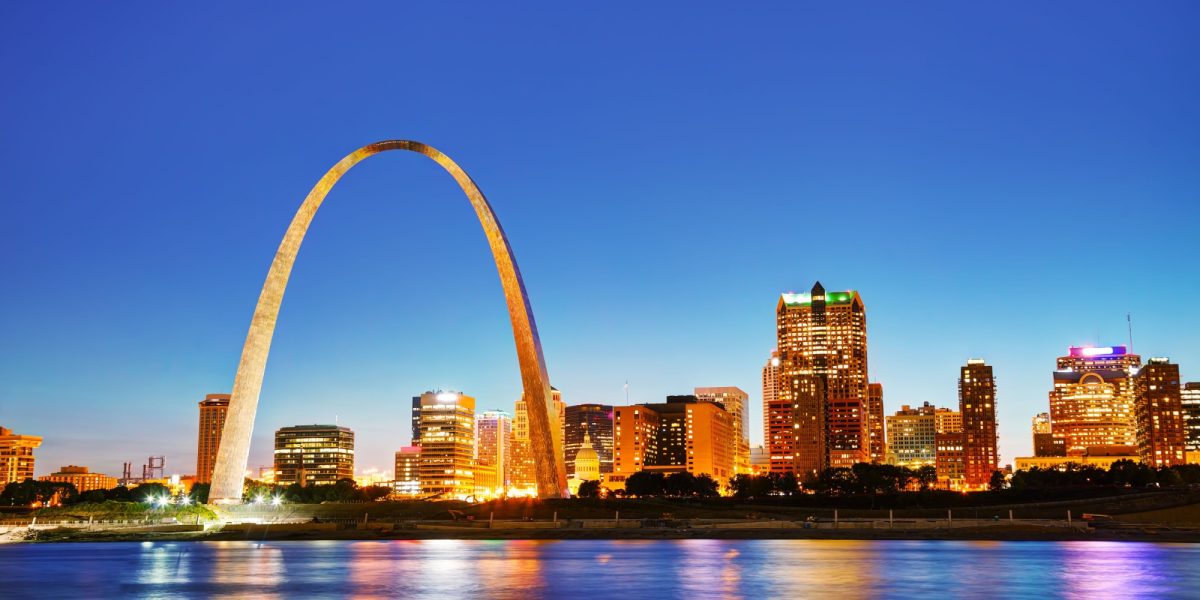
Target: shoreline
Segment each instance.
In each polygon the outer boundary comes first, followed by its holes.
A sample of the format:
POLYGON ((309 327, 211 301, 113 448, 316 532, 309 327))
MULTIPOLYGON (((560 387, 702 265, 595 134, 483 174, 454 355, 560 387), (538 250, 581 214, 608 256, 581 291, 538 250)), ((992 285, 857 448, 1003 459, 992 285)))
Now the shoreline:
POLYGON ((391 531, 350 529, 313 531, 261 528, 199 532, 135 532, 112 530, 45 529, 23 539, 12 539, 10 543, 152 542, 207 541, 369 541, 446 540, 520 540, 543 541, 596 540, 661 540, 665 541, 703 539, 726 540, 790 540, 865 541, 887 540, 928 541, 1074 541, 1200 543, 1200 529, 1182 529, 1149 526, 1136 528, 1090 529, 1044 529, 1021 527, 967 527, 954 529, 898 530, 874 529, 686 529, 511 529, 463 528, 454 530, 436 529, 407 529, 391 531))

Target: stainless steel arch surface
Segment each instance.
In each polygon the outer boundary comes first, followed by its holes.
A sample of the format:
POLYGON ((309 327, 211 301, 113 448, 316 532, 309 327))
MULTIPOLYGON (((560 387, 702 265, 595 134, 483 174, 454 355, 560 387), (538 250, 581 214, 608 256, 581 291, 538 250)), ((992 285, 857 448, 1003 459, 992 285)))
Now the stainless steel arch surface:
POLYGON ((295 215, 276 253, 260 295, 243 349, 232 392, 212 480, 209 502, 217 505, 241 502, 251 436, 269 351, 283 295, 300 246, 316 212, 330 190, 348 170, 365 158, 390 150, 405 150, 425 155, 438 163, 454 178, 469 199, 485 232, 502 284, 513 329, 525 398, 540 400, 528 402, 529 436, 534 459, 538 493, 542 497, 563 497, 567 489, 560 430, 551 426, 552 403, 549 380, 533 314, 514 256, 501 226, 485 197, 465 171, 443 153, 423 143, 403 140, 388 140, 364 146, 340 160, 314 186, 295 215))

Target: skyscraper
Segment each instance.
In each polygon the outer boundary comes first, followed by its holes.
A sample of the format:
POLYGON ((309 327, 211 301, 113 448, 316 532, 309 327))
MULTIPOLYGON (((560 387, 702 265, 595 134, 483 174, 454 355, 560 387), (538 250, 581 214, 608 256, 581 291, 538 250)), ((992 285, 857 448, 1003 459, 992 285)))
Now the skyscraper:
POLYGON ((963 466, 964 484, 967 490, 987 490, 992 475, 998 468, 997 429, 995 403, 996 386, 992 367, 979 359, 971 359, 960 369, 959 388, 960 411, 963 419, 963 466))
POLYGON ((764 440, 764 444, 769 466, 769 472, 780 473, 792 472, 795 467, 795 423, 793 407, 790 401, 783 398, 779 391, 781 362, 778 350, 773 350, 762 372, 764 440))
MULTIPOLYGON (((528 416, 525 399, 521 398, 515 402, 514 407, 512 454, 513 458, 509 476, 512 495, 536 495, 535 471, 534 460, 530 446, 528 416)), ((551 391, 554 410, 557 414, 561 440, 564 433, 566 407, 560 391, 552 387, 551 391)))
POLYGON ((714 402, 726 409, 732 420, 734 451, 734 473, 750 473, 749 454, 749 435, 747 417, 749 395, 738 387, 696 387, 694 391, 695 396, 702 401, 714 402))
POLYGON ((782 294, 777 305, 777 338, 780 363, 779 399, 791 406, 794 429, 794 470, 801 478, 814 475, 826 467, 847 467, 870 459, 869 445, 867 352, 865 306, 857 291, 827 293, 818 281, 808 294, 782 294))
POLYGON ((564 448, 566 467, 568 476, 578 478, 575 463, 576 456, 586 446, 596 453, 600 473, 611 473, 613 465, 613 429, 614 407, 610 405, 594 404, 581 404, 565 406, 564 448))
POLYGON ((1053 437, 1050 412, 1037 414, 1032 420, 1031 431, 1035 457, 1053 457, 1066 456, 1064 439, 1053 437))
POLYGON ((886 461, 886 441, 884 412, 883 389, 882 383, 877 382, 868 384, 868 398, 866 412, 868 425, 869 451, 869 460, 873 463, 881 463, 886 461))
POLYGON ((1103 452, 1132 454, 1137 446, 1132 376, 1141 364, 1140 356, 1128 353, 1124 346, 1105 347, 1071 347, 1067 356, 1059 357, 1053 377, 1054 387, 1049 395, 1052 435, 1063 439, 1068 457, 1089 455, 1089 448, 1104 448, 1103 452))
POLYGON ((614 415, 614 481, 623 481, 625 477, 644 469, 648 466, 658 464, 658 448, 657 444, 659 423, 658 413, 644 405, 615 406, 614 415))
POLYGON ((396 493, 403 496, 418 496, 421 492, 419 472, 421 448, 417 446, 405 446, 395 453, 395 467, 394 476, 396 493))
POLYGON ((474 465, 475 443, 475 399, 459 392, 449 391, 427 391, 420 396, 420 418, 418 428, 421 445, 419 476, 422 494, 444 499, 465 498, 475 494, 474 465))
POLYGON ((230 394, 208 394, 203 401, 199 401, 199 422, 196 479, 196 483, 210 483, 215 463, 230 399, 230 394))
POLYGON ((1143 463, 1155 467, 1166 467, 1185 464, 1186 431, 1184 424, 1179 367, 1165 358, 1150 358, 1134 377, 1135 411, 1137 430, 1138 453, 1143 463))
POLYGON ((34 450, 42 444, 42 438, 38 436, 22 435, 14 434, 12 430, 0 427, 0 486, 13 482, 21 482, 34 477, 35 463, 34 450))
POLYGON ((305 486, 334 484, 341 479, 352 479, 354 475, 354 432, 348 428, 335 425, 300 425, 278 429, 275 434, 274 465, 276 484, 283 485, 298 483, 305 486))
POLYGON ((914 408, 904 404, 894 415, 886 417, 888 437, 886 459, 889 464, 915 469, 925 466, 936 466, 936 451, 937 421, 935 416, 936 408, 926 401, 922 406, 914 408))
POLYGON ((1195 453, 1200 452, 1200 382, 1187 382, 1181 391, 1181 403, 1184 416, 1185 430, 1185 445, 1187 453, 1195 453))
POLYGON ((502 495, 508 487, 511 468, 512 418, 508 413, 501 411, 486 411, 475 416, 475 466, 476 478, 475 487, 481 495, 502 495))

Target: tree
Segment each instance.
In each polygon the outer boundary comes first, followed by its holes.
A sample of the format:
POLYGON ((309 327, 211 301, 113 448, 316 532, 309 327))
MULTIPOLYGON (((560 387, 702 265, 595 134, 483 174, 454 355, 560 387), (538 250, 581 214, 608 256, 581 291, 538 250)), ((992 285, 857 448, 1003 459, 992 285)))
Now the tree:
POLYGON ((665 476, 660 472, 639 471, 630 475, 626 480, 626 491, 627 495, 642 497, 660 496, 664 493, 665 487, 665 476))
POLYGON ((210 490, 211 484, 207 483, 197 483, 192 486, 189 495, 192 501, 198 504, 203 504, 207 503, 210 490))
POLYGON ((0 494, 0 503, 12 506, 29 506, 35 504, 71 504, 78 498, 78 492, 73 484, 67 483, 44 481, 38 481, 31 479, 27 479, 22 482, 10 482, 0 494))
POLYGON ((914 476, 918 483, 920 491, 925 491, 929 489, 937 482, 937 473, 935 467, 926 465, 917 469, 914 476))
POLYGON ((578 489, 576 496, 580 498, 594 498, 599 496, 601 485, 599 480, 586 480, 581 483, 578 489))
POLYGON ((694 494, 699 497, 704 498, 709 498, 718 497, 720 485, 710 474, 702 474, 694 478, 693 486, 694 494))
POLYGON ((695 477, 690 472, 684 471, 669 474, 665 479, 665 491, 668 496, 679 497, 689 497, 694 495, 696 487, 695 477))
POLYGON ((132 492, 133 497, 139 502, 152 503, 161 498, 171 496, 170 488, 160 483, 144 483, 136 487, 132 492))
POLYGON ((998 470, 994 470, 990 478, 989 485, 989 489, 993 491, 998 491, 1004 489, 1006 485, 1006 479, 1004 474, 998 470))

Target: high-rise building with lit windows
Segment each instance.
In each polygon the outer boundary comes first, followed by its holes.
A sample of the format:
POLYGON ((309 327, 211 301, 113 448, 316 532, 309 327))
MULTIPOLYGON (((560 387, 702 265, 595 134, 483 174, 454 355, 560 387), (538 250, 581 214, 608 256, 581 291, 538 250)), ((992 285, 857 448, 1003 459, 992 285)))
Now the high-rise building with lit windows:
POLYGON ((960 411, 962 415, 963 447, 963 475, 965 488, 969 490, 983 490, 988 488, 992 476, 999 464, 996 412, 996 385, 992 367, 979 359, 971 359, 960 369, 959 388, 960 411))
POLYGON ((1150 358, 1134 377, 1135 411, 1137 430, 1138 453, 1144 464, 1158 468, 1185 464, 1186 438, 1182 403, 1179 367, 1165 358, 1150 358))
POLYGON ((698 387, 694 389, 695 396, 701 400, 715 403, 723 407, 729 414, 732 421, 734 452, 734 473, 750 473, 750 452, 747 414, 749 395, 738 387, 698 387))
POLYGON ((512 417, 504 411, 486 411, 475 416, 475 487, 478 495, 489 496, 502 495, 509 486, 508 478, 511 474, 512 446, 513 439, 512 426, 512 417))
POLYGON ((199 422, 196 479, 196 483, 210 483, 221 439, 225 419, 228 409, 230 398, 230 394, 208 394, 203 401, 199 401, 199 422))
POLYGON ((795 467, 795 422, 792 404, 783 398, 779 392, 781 359, 777 350, 773 350, 762 371, 763 416, 764 448, 768 463, 768 472, 783 473, 792 472, 795 467))
POLYGON ((419 474, 422 494, 445 499, 469 497, 475 493, 474 469, 475 443, 475 399, 459 392, 442 390, 425 392, 420 397, 420 409, 419 432, 421 452, 419 474))
POLYGON ((564 451, 566 458, 566 469, 568 476, 578 476, 574 460, 580 451, 587 447, 594 451, 597 457, 600 473, 611 473, 613 464, 613 435, 614 407, 610 405, 596 404, 579 404, 565 407, 564 451))
POLYGON ((616 481, 621 481, 630 474, 644 470, 671 472, 688 472, 694 475, 708 474, 724 486, 734 474, 734 451, 732 417, 723 407, 713 402, 699 400, 693 395, 668 396, 666 403, 646 404, 616 407, 614 417, 614 473, 616 481))
POLYGON ((1084 456, 1092 453, 1089 448, 1105 448, 1104 452, 1136 453, 1137 440, 1134 407, 1133 375, 1141 365, 1140 356, 1128 352, 1125 346, 1105 347, 1070 347, 1067 356, 1057 358, 1057 368, 1053 374, 1053 388, 1049 394, 1052 435, 1063 440, 1067 456, 1084 456))
MULTIPOLYGON (((527 408, 525 400, 521 398, 516 401, 514 407, 512 454, 513 458, 509 471, 510 495, 536 495, 536 484, 534 460, 530 445, 527 408)), ((551 391, 553 410, 557 414, 560 437, 565 433, 566 407, 559 390, 552 387, 551 391)))
POLYGON ((351 429, 334 425, 317 425, 286 426, 275 432, 274 465, 275 483, 279 485, 298 483, 305 486, 334 484, 341 479, 354 479, 354 434, 351 429))
POLYGON ((1188 453, 1200 453, 1200 382, 1189 382, 1184 384, 1181 390, 1181 404, 1184 416, 1185 434, 1185 448, 1188 453))
POLYGON ((886 461, 890 464, 915 469, 925 466, 936 466, 936 437, 937 433, 936 408, 926 401, 922 406, 914 408, 904 404, 894 415, 886 417, 888 439, 887 444, 886 461))
POLYGON ((868 385, 868 398, 866 411, 868 424, 869 452, 869 458, 871 463, 882 463, 886 461, 886 440, 884 411, 883 388, 882 383, 875 382, 868 385))
POLYGON ((1034 457, 1057 457, 1066 456, 1064 439, 1053 436, 1050 412, 1036 414, 1032 419, 1031 430, 1034 452, 1034 457))
POLYGON ((413 497, 421 494, 421 486, 419 474, 421 448, 418 446, 405 446, 395 453, 395 469, 394 473, 395 491, 399 495, 413 497))
POLYGON ((828 292, 817 282, 808 294, 783 293, 777 304, 777 343, 780 361, 778 399, 792 410, 794 470, 800 478, 814 475, 826 467, 847 467, 870 459, 866 325, 865 306, 857 291, 828 292))
POLYGON ((34 449, 38 448, 42 442, 42 437, 36 436, 14 434, 12 430, 0 426, 0 489, 4 485, 14 482, 21 482, 34 477, 35 463, 34 449))

